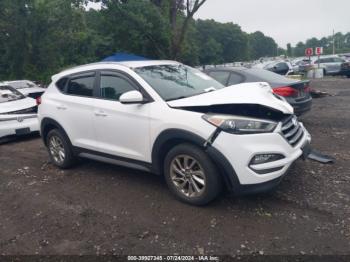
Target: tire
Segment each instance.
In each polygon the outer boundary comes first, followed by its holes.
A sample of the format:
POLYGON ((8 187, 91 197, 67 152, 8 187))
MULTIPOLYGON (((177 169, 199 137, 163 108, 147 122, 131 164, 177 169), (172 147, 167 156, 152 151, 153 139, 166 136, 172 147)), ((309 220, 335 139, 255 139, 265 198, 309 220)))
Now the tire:
POLYGON ((51 162, 58 167, 62 169, 67 169, 71 167, 75 164, 76 160, 76 159, 73 152, 72 147, 68 139, 64 133, 57 129, 50 130, 46 138, 46 143, 50 158, 51 162), (63 153, 64 155, 61 154, 63 153))
POLYGON ((218 196, 222 189, 222 183, 220 175, 216 167, 206 153, 198 147, 191 144, 180 144, 171 149, 166 156, 164 163, 164 173, 167 184, 172 193, 183 202, 198 206, 207 204, 218 196), (185 166, 188 166, 187 170, 185 170, 185 166))

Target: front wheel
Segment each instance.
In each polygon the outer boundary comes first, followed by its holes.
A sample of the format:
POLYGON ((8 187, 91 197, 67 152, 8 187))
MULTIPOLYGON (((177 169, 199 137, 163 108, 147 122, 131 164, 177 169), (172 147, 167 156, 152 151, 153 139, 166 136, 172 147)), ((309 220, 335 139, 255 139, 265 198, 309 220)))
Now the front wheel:
POLYGON ((167 184, 171 191, 181 200, 187 203, 195 205, 205 205, 217 197, 221 190, 222 186, 221 178, 215 166, 205 152, 199 147, 189 144, 180 144, 169 151, 165 159, 164 168, 164 172, 167 184))

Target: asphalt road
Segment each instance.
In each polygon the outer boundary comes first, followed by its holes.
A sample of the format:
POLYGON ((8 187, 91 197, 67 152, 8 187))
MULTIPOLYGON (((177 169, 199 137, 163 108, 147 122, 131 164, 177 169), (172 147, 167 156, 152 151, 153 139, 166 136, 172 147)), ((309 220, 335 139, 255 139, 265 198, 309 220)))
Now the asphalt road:
POLYGON ((238 198, 225 194, 213 203, 205 207, 193 207, 179 202, 173 198, 161 177, 111 165, 85 160, 73 169, 66 171, 59 170, 48 162, 48 155, 39 137, 11 142, 0 145, 0 254, 117 254, 122 255, 139 254, 213 254, 217 255, 264 254, 286 254, 290 255, 325 254, 350 254, 350 79, 330 79, 311 83, 315 88, 329 92, 335 95, 315 100, 313 110, 302 119, 305 125, 313 136, 313 147, 336 158, 336 165, 323 165, 315 162, 298 160, 286 178, 275 191, 268 194, 238 198))

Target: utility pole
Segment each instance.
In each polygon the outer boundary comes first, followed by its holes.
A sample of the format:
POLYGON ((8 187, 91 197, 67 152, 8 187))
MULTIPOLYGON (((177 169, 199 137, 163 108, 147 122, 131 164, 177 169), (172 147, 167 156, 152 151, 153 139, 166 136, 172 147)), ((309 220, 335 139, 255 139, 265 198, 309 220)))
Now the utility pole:
POLYGON ((333 31, 333 56, 335 53, 335 37, 334 28, 333 31))

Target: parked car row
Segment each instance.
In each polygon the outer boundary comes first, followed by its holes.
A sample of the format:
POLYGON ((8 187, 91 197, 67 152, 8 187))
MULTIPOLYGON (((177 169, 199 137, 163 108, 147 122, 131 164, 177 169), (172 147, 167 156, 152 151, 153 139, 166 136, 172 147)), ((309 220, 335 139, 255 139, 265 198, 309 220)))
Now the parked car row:
MULTIPOLYGON (((350 77, 348 68, 350 60, 349 59, 349 54, 344 54, 342 55, 326 55, 318 57, 316 56, 310 58, 308 57, 302 57, 291 60, 284 58, 279 57, 277 58, 269 58, 261 59, 251 64, 248 68, 256 68, 263 69, 282 75, 287 75, 300 74, 305 75, 309 70, 320 67, 323 71, 323 75, 333 75, 331 76, 340 75, 350 77)), ((216 68, 213 66, 206 69, 212 68, 216 68)))
POLYGON ((313 68, 317 68, 319 67, 323 70, 323 74, 326 75, 342 75, 350 77, 348 66, 350 62, 341 57, 337 55, 328 55, 330 56, 313 57, 311 59, 305 58, 301 59, 303 60, 298 60, 295 64, 294 70, 300 73, 304 74, 309 70, 313 68))
POLYGON ((216 198, 224 188, 232 191, 236 194, 256 193, 268 190, 278 185, 292 163, 302 156, 308 155, 311 136, 294 114, 293 109, 286 99, 295 104, 299 101, 308 101, 308 82, 293 83, 270 75, 266 76, 262 71, 238 70, 207 72, 220 80, 218 81, 198 70, 173 61, 149 61, 104 62, 80 66, 64 71, 52 77, 53 80, 39 102, 38 114, 42 138, 53 164, 60 168, 68 168, 75 164, 78 156, 134 168, 165 176, 169 188, 180 200, 196 205, 203 205, 216 198), (274 89, 266 81, 275 84, 274 89))

